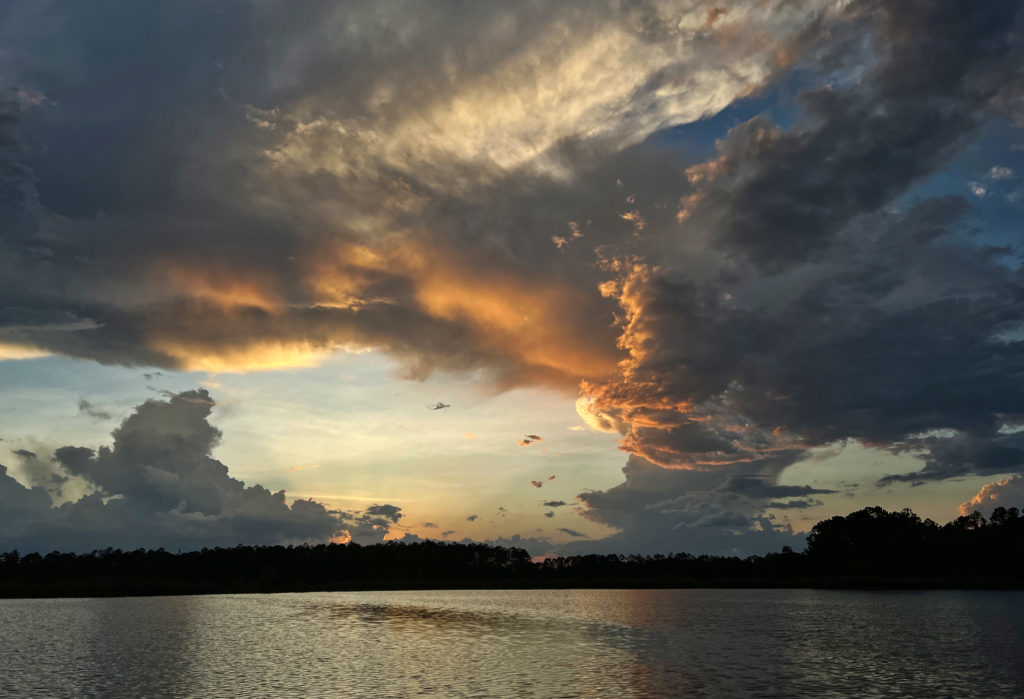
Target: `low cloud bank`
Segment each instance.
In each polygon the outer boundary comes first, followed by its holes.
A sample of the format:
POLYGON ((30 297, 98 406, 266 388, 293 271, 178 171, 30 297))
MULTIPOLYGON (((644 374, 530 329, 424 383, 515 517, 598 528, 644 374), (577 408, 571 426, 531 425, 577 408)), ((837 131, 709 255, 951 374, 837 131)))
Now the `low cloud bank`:
POLYGON ((351 539, 361 543, 379 542, 402 516, 399 506, 378 504, 356 512, 336 511, 310 500, 298 500, 288 505, 284 490, 273 492, 258 484, 250 486, 229 475, 227 466, 210 456, 222 433, 207 420, 215 404, 208 392, 201 389, 177 393, 164 400, 146 400, 112 432, 113 444, 95 449, 77 446, 59 446, 49 460, 20 449, 21 472, 30 482, 26 487, 0 466, 0 550, 43 551, 86 551, 105 547, 186 549, 243 544, 291 544, 351 539), (84 496, 65 502, 69 482, 86 491, 84 496))

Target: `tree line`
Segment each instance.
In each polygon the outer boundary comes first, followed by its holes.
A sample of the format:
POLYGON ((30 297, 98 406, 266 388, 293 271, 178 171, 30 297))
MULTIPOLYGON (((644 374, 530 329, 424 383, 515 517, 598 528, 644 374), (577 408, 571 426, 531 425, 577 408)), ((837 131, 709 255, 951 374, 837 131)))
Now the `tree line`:
POLYGON ((367 546, 352 543, 287 546, 241 546, 174 553, 162 549, 125 551, 110 548, 85 554, 59 553, 0 553, 0 596, 79 596, 375 589, 618 587, 781 587, 1024 588, 1024 519, 1017 508, 997 508, 988 521, 977 512, 941 526, 906 509, 897 512, 871 507, 816 523, 808 536, 806 549, 800 553, 785 546, 780 552, 746 557, 680 554, 555 556, 534 561, 525 550, 484 544, 428 541, 409 543, 389 542, 367 546))

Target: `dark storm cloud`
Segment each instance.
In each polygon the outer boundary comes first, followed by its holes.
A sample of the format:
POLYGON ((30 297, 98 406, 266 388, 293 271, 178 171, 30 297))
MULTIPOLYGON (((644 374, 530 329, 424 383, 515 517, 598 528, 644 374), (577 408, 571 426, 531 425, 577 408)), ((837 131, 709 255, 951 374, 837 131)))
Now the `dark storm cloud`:
POLYGON ((817 494, 831 494, 838 491, 826 489, 818 489, 807 486, 790 486, 774 484, 765 478, 751 476, 733 475, 717 490, 727 492, 738 493, 750 497, 796 497, 817 494))
POLYGON ((666 467, 710 470, 708 475, 664 476, 671 484, 631 461, 626 483, 603 493, 581 494, 592 518, 624 529, 611 541, 663 541, 686 542, 685 529, 711 523, 727 532, 759 531, 758 538, 782 536, 781 524, 762 518, 763 509, 814 507, 814 489, 776 485, 780 469, 806 455, 806 449, 853 438, 867 445, 920 456, 926 465, 920 472, 886 477, 880 485, 1021 470, 1021 441, 1004 430, 1024 421, 1024 359, 1020 339, 1024 291, 1019 269, 970 241, 971 208, 961 197, 900 199, 912 186, 943 167, 997 113, 1008 90, 1020 89, 1019 66, 1024 58, 1020 6, 1013 3, 862 3, 850 4, 850 22, 836 32, 866 32, 871 41, 842 42, 818 53, 819 69, 833 70, 829 87, 808 89, 798 100, 802 116, 786 131, 760 117, 736 127, 718 145, 718 157, 687 171, 691 190, 680 199, 679 215, 684 235, 656 243, 640 258, 606 250, 603 264, 613 278, 602 289, 622 307, 620 345, 630 352, 619 381, 586 383, 580 413, 595 428, 623 432, 622 448, 666 467))
POLYGON ((25 449, 18 456, 36 470, 28 473, 34 485, 27 489, 4 471, 0 475, 0 549, 81 551, 105 546, 187 548, 244 543, 323 541, 347 529, 356 540, 379 541, 402 516, 399 508, 392 505, 374 505, 359 513, 331 512, 316 502, 299 500, 287 505, 284 491, 272 492, 259 485, 248 486, 229 475, 226 466, 209 455, 222 435, 207 419, 215 403, 205 390, 185 391, 166 401, 146 401, 113 431, 113 446, 94 449, 66 445, 55 450, 53 462, 43 462, 25 449), (83 480, 90 488, 88 495, 56 505, 47 490, 71 478, 83 480))
POLYGON ((750 496, 728 490, 726 486, 733 479, 755 479, 763 483, 773 481, 786 465, 751 462, 723 466, 710 470, 666 469, 632 454, 623 469, 624 483, 604 491, 581 492, 579 498, 586 508, 583 517, 617 528, 620 532, 596 543, 584 542, 563 547, 566 553, 588 553, 608 550, 647 553, 689 552, 694 554, 723 553, 746 555, 777 549, 784 545, 803 548, 804 538, 796 535, 788 524, 771 520, 763 514, 769 500, 761 494, 750 496))
POLYGON ((1006 2, 978 4, 959 0, 937 3, 924 0, 895 3, 872 1, 850 3, 850 12, 857 16, 845 31, 871 31, 882 55, 862 79, 843 89, 829 86, 809 90, 798 98, 812 126, 783 131, 758 118, 731 132, 712 168, 693 172, 698 182, 707 176, 708 187, 697 186, 700 202, 691 213, 697 225, 712 224, 720 241, 758 264, 775 268, 792 260, 814 255, 854 217, 885 205, 918 178, 932 173, 958 150, 985 119, 983 113, 1012 81, 1019 80, 1019 6, 1006 2))
POLYGON ((901 482, 918 483, 974 475, 991 475, 1024 472, 1024 432, 1005 434, 994 431, 979 431, 973 432, 962 432, 951 435, 940 434, 908 439, 895 446, 894 450, 923 451, 925 465, 921 470, 906 474, 888 475, 879 480, 878 486, 886 486, 901 482))
POLYGON ((585 171, 665 125, 703 118, 753 88, 827 11, 821 1, 797 11, 767 12, 755 2, 707 25, 701 8, 673 7, 480 2, 467 6, 311 3, 300 13, 290 3, 133 3, 114 0, 97 5, 10 3, 2 10, 5 46, 0 79, 6 91, 0 116, 6 243, 0 262, 0 306, 66 315, 72 324, 19 326, 0 335, 4 343, 112 363, 211 369, 297 364, 339 347, 374 347, 401 359, 409 376, 422 377, 436 369, 485 371, 500 385, 542 381, 573 385, 578 371, 596 377, 615 365, 616 353, 605 302, 594 293, 589 260, 551 255, 550 234, 599 204, 614 221, 620 217, 602 194, 566 181, 564 173, 585 171), (672 49, 681 40, 701 45, 701 53, 681 54, 672 49), (520 308, 532 309, 527 333, 517 319, 520 308), (737 32, 748 26, 759 29, 755 38, 737 32))

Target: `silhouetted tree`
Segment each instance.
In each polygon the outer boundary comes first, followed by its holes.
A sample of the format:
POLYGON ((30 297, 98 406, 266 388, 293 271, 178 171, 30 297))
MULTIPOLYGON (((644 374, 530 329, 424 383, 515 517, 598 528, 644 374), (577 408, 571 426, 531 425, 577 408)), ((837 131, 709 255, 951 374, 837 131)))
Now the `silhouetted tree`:
POLYGON ((81 555, 57 552, 20 554, 17 550, 0 555, 0 596, 152 594, 387 588, 546 586, 564 587, 625 586, 821 586, 856 585, 1024 587, 1024 519, 1017 508, 996 508, 988 522, 977 511, 940 527, 906 509, 894 513, 872 506, 842 517, 832 517, 813 526, 805 553, 786 546, 780 552, 744 558, 681 553, 647 555, 596 554, 548 558, 534 565, 525 549, 429 541, 406 544, 391 542, 369 546, 332 544, 288 546, 242 546, 173 553, 161 549, 125 551, 109 548, 81 555))

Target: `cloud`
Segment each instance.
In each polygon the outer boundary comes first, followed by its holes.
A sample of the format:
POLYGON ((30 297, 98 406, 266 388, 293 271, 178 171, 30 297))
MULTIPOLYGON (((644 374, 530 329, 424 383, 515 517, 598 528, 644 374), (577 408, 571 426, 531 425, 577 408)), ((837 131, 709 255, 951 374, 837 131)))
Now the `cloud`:
POLYGON ((922 178, 941 169, 976 134, 1014 77, 1021 50, 1009 37, 1021 27, 1018 9, 965 8, 964 24, 928 2, 872 7, 849 5, 849 24, 837 26, 830 46, 821 48, 834 77, 826 87, 807 89, 797 100, 804 118, 786 130, 760 116, 736 126, 717 145, 717 157, 686 169, 689 186, 678 200, 679 235, 659 245, 605 248, 600 261, 609 277, 600 290, 618 305, 619 346, 628 353, 614 381, 583 381, 578 411, 588 426, 622 435, 620 448, 632 454, 623 486, 580 495, 591 518, 620 529, 604 546, 704 549, 766 550, 792 537, 792 531, 763 515, 766 507, 813 508, 813 488, 774 492, 781 472, 809 450, 848 439, 922 458, 925 467, 917 473, 883 478, 879 485, 1021 471, 1020 438, 1005 431, 1024 420, 1021 342, 1009 329, 1021 326, 1022 285, 1018 271, 966 242, 970 207, 960 196, 899 200, 922 178), (852 40, 856 31, 871 33, 885 48, 877 53, 852 40), (943 117, 933 120, 924 103, 943 104, 943 117), (925 17, 930 31, 903 31, 925 17), (956 436, 921 437, 941 427, 956 436), (689 470, 683 475, 662 474, 656 468, 689 470))
POLYGON ((424 522, 422 526, 425 528, 437 528, 437 524, 433 522, 424 522))
POLYGON ((434 411, 445 409, 452 406, 439 401, 435 404, 428 406, 428 409, 434 411))
POLYGON ((284 491, 272 492, 259 485, 248 486, 229 475, 227 467, 210 455, 222 435, 208 420, 215 403, 205 389, 181 392, 164 401, 150 400, 138 406, 113 432, 113 444, 97 449, 65 445, 55 450, 53 460, 42 464, 34 453, 24 450, 18 456, 36 469, 28 473, 33 485, 26 488, 5 471, 0 476, 0 549, 80 551, 115 546, 126 548, 162 546, 171 549, 250 543, 294 543, 326 540, 347 530, 364 541, 380 540, 401 517, 400 507, 379 504, 357 513, 334 512, 311 500, 297 500, 288 506, 284 491), (90 492, 56 507, 52 485, 78 478, 89 485, 90 492))
POLYGON ((67 486, 70 491, 83 490, 80 484, 71 484, 72 477, 63 470, 56 468, 49 454, 40 454, 24 448, 19 448, 11 451, 18 461, 18 473, 29 485, 41 487, 53 499, 59 502, 64 499, 64 491, 67 486))
POLYGON ((100 420, 108 420, 112 418, 112 414, 98 408, 85 399, 80 399, 78 404, 79 414, 84 414, 100 420))
MULTIPOLYGON (((560 4, 554 9, 479 2, 470 13, 443 6, 321 4, 301 13, 273 1, 222 11, 207 6, 147 7, 121 21, 116 57, 142 67, 109 80, 111 13, 62 5, 60 33, 13 16, 3 78, 12 84, 0 107, 0 357, 54 354, 149 368, 239 371, 313 365, 333 351, 371 348, 390 355, 415 380, 440 370, 475 375, 497 390, 535 383, 581 390, 577 410, 590 428, 618 434, 629 457, 623 484, 580 497, 589 517, 620 530, 602 545, 649 550, 717 546, 736 551, 791 542, 792 532, 763 515, 769 503, 811 503, 813 493, 772 493, 783 470, 814 448, 848 439, 922 458, 921 473, 882 484, 1018 472, 1020 444, 1005 431, 1024 420, 1024 360, 1020 351, 1024 286, 1012 260, 977 247, 967 234, 977 222, 966 196, 931 197, 917 186, 941 171, 997 116, 1021 126, 1021 13, 1013 3, 839 2, 821 0, 781 5, 750 0, 717 15, 693 3, 560 4), (772 95, 794 93, 783 128, 765 113, 734 124, 702 163, 676 127, 710 120, 751 94, 772 95), (113 123, 130 124, 114 143, 107 136, 113 123), (85 179, 68 162, 91 163, 85 179), (923 437, 940 428, 955 436, 923 437)), ((131 480, 96 453, 81 478, 131 480)), ((974 178, 986 191, 1007 179, 997 167, 974 178)))
POLYGON ((455 533, 455 530, 446 530, 441 533, 442 538, 446 538, 455 533))
POLYGON ((312 470, 320 468, 320 464, 311 464, 309 465, 297 465, 286 469, 286 472, 296 472, 306 470, 312 470))
POLYGON ((375 505, 368 507, 365 511, 367 515, 374 516, 379 516, 384 518, 396 524, 402 517, 401 508, 393 505, 375 505))
POLYGON ((891 446, 894 451, 905 451, 921 454, 925 467, 915 472, 883 476, 878 482, 878 486, 887 486, 898 483, 913 483, 940 480, 971 475, 990 475, 1024 472, 1024 432, 1003 433, 996 425, 984 426, 980 425, 971 430, 956 430, 951 433, 939 433, 911 436, 891 446))
POLYGON ((747 475, 739 475, 733 474, 717 489, 724 492, 736 493, 755 498, 778 497, 798 497, 819 494, 832 494, 838 492, 834 490, 813 488, 809 486, 790 486, 773 484, 767 477, 747 475))
POLYGON ((411 7, 396 0, 369 7, 323 3, 297 15, 284 2, 240 6, 228 12, 205 6, 153 7, 120 19, 118 52, 143 61, 116 81, 108 80, 110 26, 71 4, 54 10, 62 31, 12 15, 10 33, 22 38, 7 52, 5 76, 21 95, 44 94, 48 99, 4 103, 4 297, 13 307, 71 315, 71 324, 10 327, 0 339, 42 351, 123 364, 215 371, 307 366, 342 348, 374 348, 390 353, 416 378, 436 370, 481 371, 498 386, 536 382, 574 385, 580 373, 595 378, 614 368, 617 355, 605 321, 606 304, 593 291, 587 262, 567 251, 561 261, 544 259, 552 231, 567 228, 566 240, 602 242, 576 221, 605 195, 578 187, 577 177, 667 127, 704 119, 770 81, 834 10, 827 0, 781 9, 747 1, 708 27, 704 10, 685 3, 611 8, 570 1, 555 8, 518 7, 513 17, 504 3, 482 2, 471 12, 440 6, 411 7), (71 175, 67 161, 93 163, 88 183, 71 175), (133 123, 113 145, 103 138, 114 120, 133 123), (514 256, 503 251, 526 230, 538 231, 514 256), (174 110, 174 120, 149 119, 154 110, 174 110), (202 131, 179 129, 180 123, 203 123, 202 131))
POLYGON ((577 531, 571 529, 565 528, 559 528, 558 531, 562 532, 570 536, 575 537, 586 537, 586 535, 577 531))
POLYGON ((549 512, 545 512, 544 515, 547 518, 553 518, 555 514, 553 511, 547 511, 549 512))
POLYGON ((466 521, 471 522, 475 522, 480 517, 476 514, 472 514, 466 517, 466 521))
POLYGON ((1024 508, 1024 477, 1016 476, 1010 478, 1003 479, 984 485, 971 500, 963 503, 958 507, 961 515, 966 516, 977 510, 987 517, 991 515, 991 511, 997 507, 1016 507, 1020 509, 1024 508))
POLYGON ((542 438, 540 436, 533 434, 529 434, 524 436, 524 438, 518 441, 518 445, 522 447, 528 446, 536 442, 542 441, 542 438))
POLYGON ((982 198, 988 195, 993 184, 1003 180, 1013 179, 1015 173, 1011 168, 1004 166, 993 166, 985 175, 981 182, 972 180, 968 182, 968 187, 973 195, 977 197, 982 198))
POLYGON ((583 506, 581 513, 585 518, 616 529, 617 533, 596 542, 584 542, 564 546, 565 553, 591 553, 610 550, 649 553, 683 552, 746 555, 779 549, 786 544, 801 549, 805 542, 786 521, 773 521, 765 512, 773 498, 764 491, 770 487, 789 461, 744 462, 703 470, 667 469, 632 454, 623 470, 625 481, 609 490, 582 492, 578 497, 583 506), (751 487, 749 494, 741 491, 751 487))
POLYGON ((813 507, 819 507, 823 505, 822 500, 811 499, 809 500, 772 501, 763 505, 768 509, 807 509, 813 507))
POLYGON ((549 500, 551 501, 546 501, 541 504, 546 507, 555 508, 565 506, 568 504, 564 501, 560 500, 549 500))

